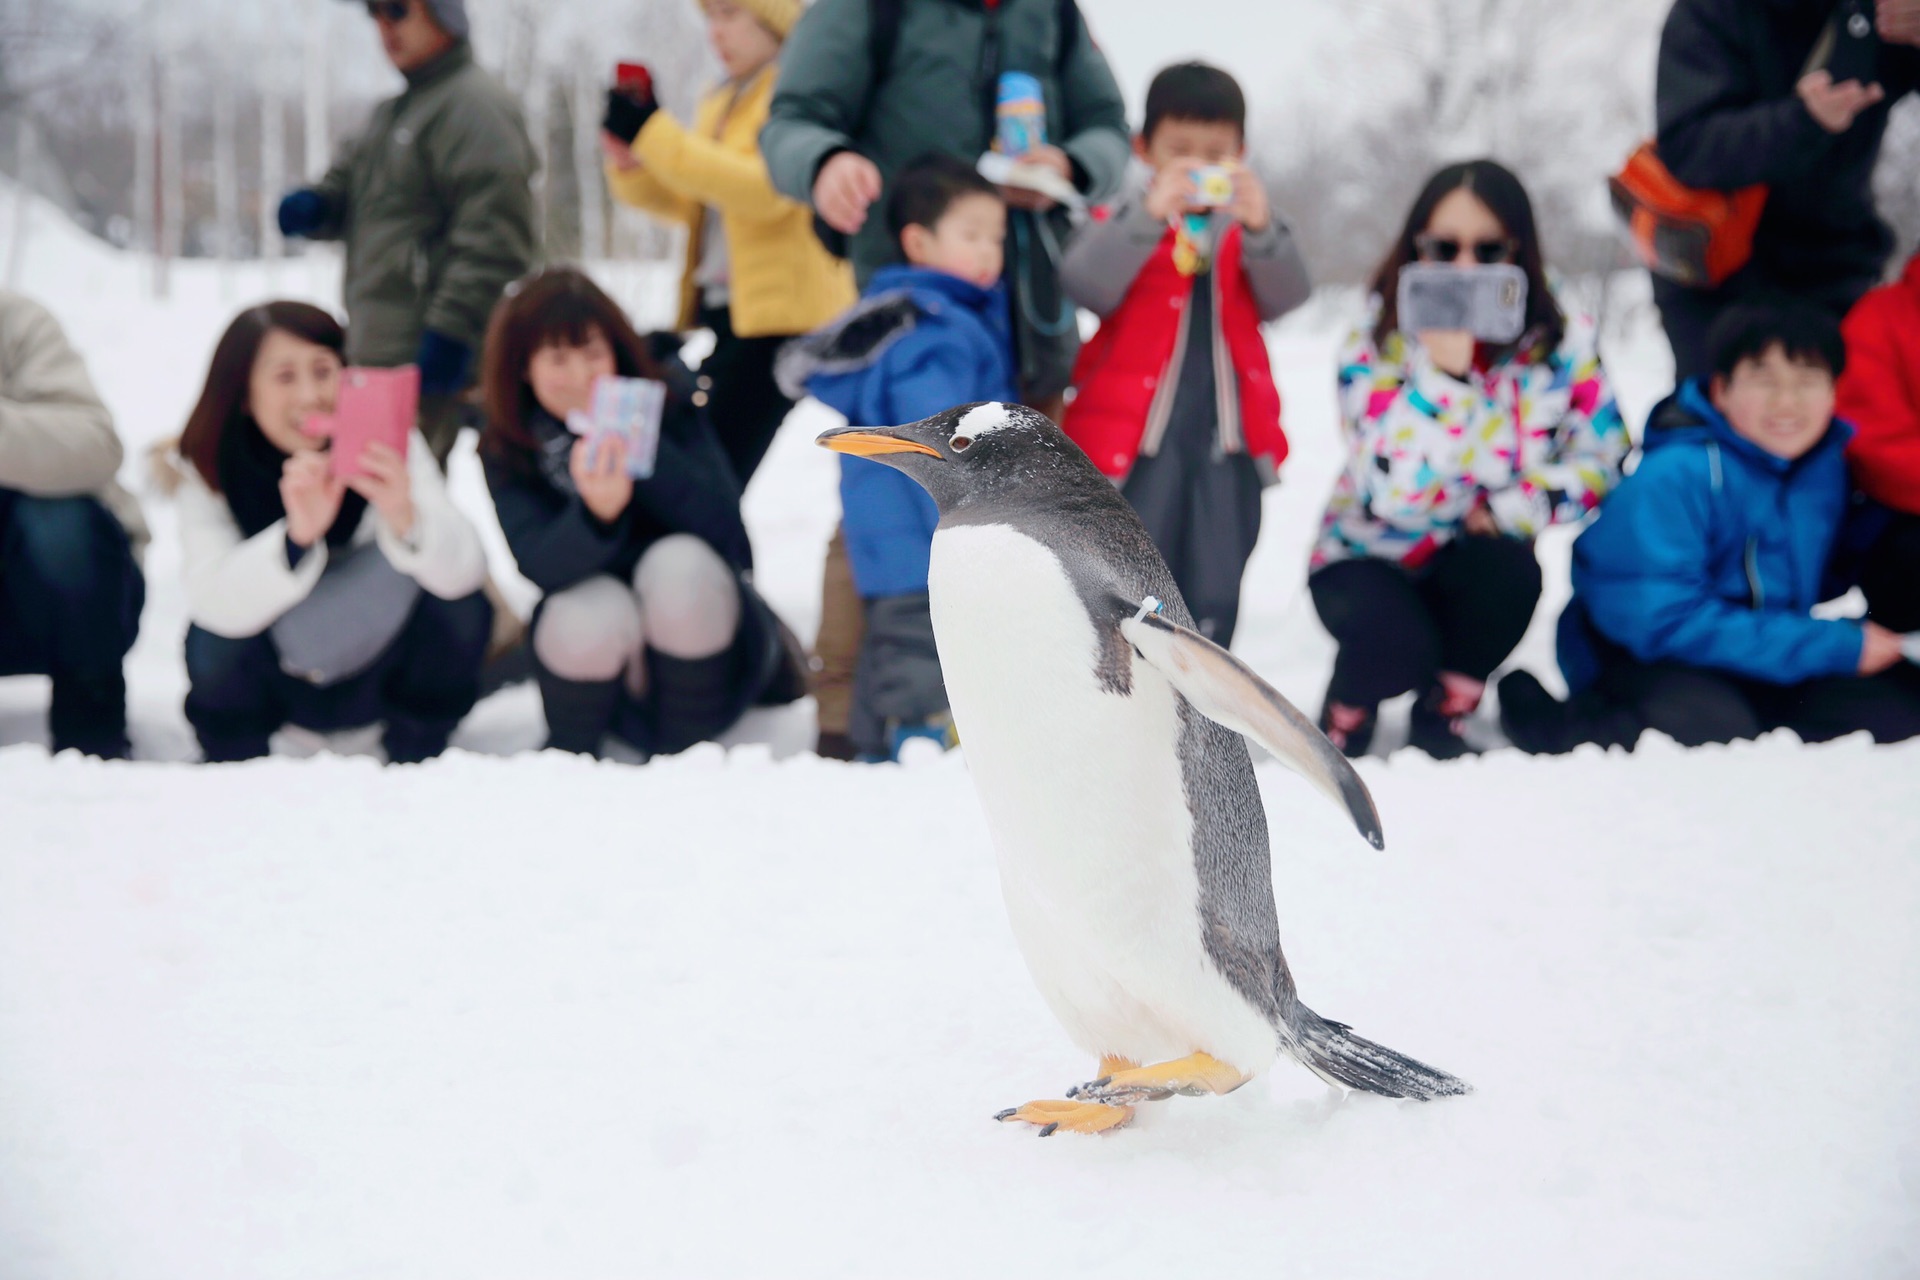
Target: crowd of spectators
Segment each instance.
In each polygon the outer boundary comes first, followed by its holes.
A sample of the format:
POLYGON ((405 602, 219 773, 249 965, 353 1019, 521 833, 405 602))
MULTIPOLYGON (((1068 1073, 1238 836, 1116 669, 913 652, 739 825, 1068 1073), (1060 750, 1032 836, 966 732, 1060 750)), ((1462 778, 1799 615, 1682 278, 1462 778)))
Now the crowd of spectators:
MULTIPOLYGON (((859 425, 904 424, 971 401, 1020 401, 1049 413, 1140 514, 1207 638, 1231 645, 1266 488, 1284 474, 1289 442, 1262 329, 1309 297, 1311 265, 1250 168, 1242 87, 1215 66, 1181 62, 1154 77, 1135 133, 1111 70, 1072 0, 700 0, 724 78, 685 123, 660 106, 649 68, 626 64, 608 92, 602 139, 611 194, 686 232, 678 334, 643 335, 582 270, 536 263, 535 150, 514 97, 473 59, 464 0, 376 0, 366 8, 405 85, 322 178, 282 199, 284 233, 345 243, 344 320, 305 303, 266 301, 232 319, 170 460, 188 610, 186 714, 210 763, 267 755, 275 731, 379 725, 392 763, 434 757, 518 646, 539 688, 552 749, 671 754, 725 734, 750 708, 816 698, 822 755, 883 762, 917 739, 955 743, 930 620, 926 567, 937 514, 924 492, 873 461, 841 458, 841 526, 827 551, 819 634, 806 649, 756 590, 741 497, 796 400, 809 395, 859 425), (476 428, 488 487, 513 560, 542 597, 524 628, 491 588, 478 530, 449 498, 442 468, 464 427, 476 428), (349 395, 394 368, 412 380, 418 411, 397 435, 343 454, 349 395), (608 386, 657 387, 649 433, 586 431, 608 386), (680 337, 709 331, 711 353, 689 368, 680 337)), ((1661 41, 1654 148, 1673 181, 1707 192, 1766 192, 1739 267, 1713 285, 1656 270, 1655 295, 1675 357, 1675 387, 1635 436, 1616 405, 1592 320, 1562 307, 1524 184, 1491 158, 1432 173, 1373 275, 1369 312, 1333 368, 1347 452, 1310 554, 1310 601, 1338 648, 1318 723, 1350 755, 1373 750, 1382 704, 1412 694, 1410 745, 1443 760, 1475 750, 1467 725, 1493 702, 1508 741, 1531 752, 1632 745, 1650 728, 1691 746, 1789 729, 1810 742, 1862 731, 1885 743, 1920 733, 1920 257, 1886 282, 1892 243, 1868 185, 1892 103, 1920 87, 1920 0, 1879 0, 1870 24, 1837 0, 1675 0, 1661 41), (1553 524, 1579 526, 1558 649, 1568 697, 1508 666, 1543 594, 1534 539, 1553 524), (1857 617, 1819 607, 1858 590, 1857 617)), ((0 674, 50 674, 53 747, 127 757, 125 658, 140 628, 146 525, 117 476, 123 449, 82 361, 43 306, 0 293, 0 674)))

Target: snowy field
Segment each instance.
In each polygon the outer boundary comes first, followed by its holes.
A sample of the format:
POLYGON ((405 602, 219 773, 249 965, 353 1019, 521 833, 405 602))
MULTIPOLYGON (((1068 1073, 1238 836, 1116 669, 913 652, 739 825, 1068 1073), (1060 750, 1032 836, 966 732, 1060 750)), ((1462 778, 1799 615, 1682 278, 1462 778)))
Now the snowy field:
MULTIPOLYGON (((523 687, 482 704, 445 760, 401 771, 353 757, 192 768, 178 655, 184 626, 172 511, 153 498, 149 610, 130 671, 136 765, 50 759, 40 744, 0 752, 0 1280, 779 1276, 1920 1277, 1920 851, 1919 748, 1803 747, 1784 737, 1728 749, 1533 760, 1508 751, 1445 766, 1406 753, 1360 764, 1386 821, 1387 852, 1374 854, 1302 783, 1264 764, 1283 937, 1308 1004, 1475 1083, 1475 1096, 1424 1106, 1333 1094, 1290 1063, 1225 1099, 1174 1099, 1106 1138, 1038 1140, 989 1117, 1092 1075, 1042 1006, 1012 946, 978 809, 960 756, 862 769, 795 754, 810 732, 807 707, 744 725, 736 744, 638 768, 516 753, 539 743, 537 699, 523 687)), ((332 300, 334 271, 325 260, 243 269, 177 267, 170 304, 146 298, 140 264, 83 242, 41 214, 21 285, 54 308, 86 355, 134 451, 179 429, 224 320, 269 291, 332 300)), ((1332 654, 1302 590, 1305 547, 1339 456, 1330 357, 1348 305, 1331 298, 1284 326, 1273 342, 1296 450, 1250 573, 1240 652, 1302 706, 1316 706, 1332 654)), ((797 413, 747 500, 766 593, 804 635, 815 625, 818 559, 834 515, 832 459, 809 444, 826 415, 797 413)), ((1667 376, 1658 336, 1629 321, 1608 351, 1632 417, 1643 413, 1667 376)), ((0 681, 0 741, 40 743, 44 681, 0 681)), ((1565 539, 1545 544, 1551 596, 1520 660, 1548 674, 1551 614, 1564 592, 1565 539)), ((608 277, 643 321, 660 322, 668 281, 634 270, 608 277)), ((470 513, 485 516, 476 466, 463 456, 455 484, 470 513)))

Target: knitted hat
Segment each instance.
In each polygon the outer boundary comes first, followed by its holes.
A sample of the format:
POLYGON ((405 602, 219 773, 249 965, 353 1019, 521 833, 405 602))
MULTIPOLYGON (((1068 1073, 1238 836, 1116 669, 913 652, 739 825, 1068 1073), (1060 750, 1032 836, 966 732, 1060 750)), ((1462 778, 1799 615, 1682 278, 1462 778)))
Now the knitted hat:
POLYGON ((467 39, 470 34, 470 24, 464 0, 422 0, 432 21, 448 35, 456 39, 467 39))
MULTIPOLYGON (((731 0, 740 8, 744 9, 762 25, 782 41, 786 39, 803 14, 805 6, 802 0, 731 0)), ((704 0, 700 0, 703 11, 705 7, 704 0)))
POLYGON ((465 0, 424 0, 433 22, 454 39, 466 39, 470 33, 470 25, 465 0))

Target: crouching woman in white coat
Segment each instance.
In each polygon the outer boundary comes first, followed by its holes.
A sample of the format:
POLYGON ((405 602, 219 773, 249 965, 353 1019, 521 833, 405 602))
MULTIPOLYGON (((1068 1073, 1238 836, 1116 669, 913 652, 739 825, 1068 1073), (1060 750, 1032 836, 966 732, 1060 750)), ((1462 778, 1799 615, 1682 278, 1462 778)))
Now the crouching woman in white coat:
POLYGON ((396 764, 422 761, 443 752, 454 729, 476 701, 493 612, 481 592, 486 563, 477 531, 452 504, 432 454, 416 431, 406 457, 376 443, 363 456, 363 476, 343 480, 332 476, 323 439, 305 433, 311 416, 332 411, 343 368, 344 330, 328 313, 304 303, 273 302, 247 310, 232 323, 217 347, 206 385, 179 444, 184 462, 179 507, 189 617, 186 714, 210 763, 266 756, 271 734, 289 724, 324 733, 383 722, 386 754, 396 764))

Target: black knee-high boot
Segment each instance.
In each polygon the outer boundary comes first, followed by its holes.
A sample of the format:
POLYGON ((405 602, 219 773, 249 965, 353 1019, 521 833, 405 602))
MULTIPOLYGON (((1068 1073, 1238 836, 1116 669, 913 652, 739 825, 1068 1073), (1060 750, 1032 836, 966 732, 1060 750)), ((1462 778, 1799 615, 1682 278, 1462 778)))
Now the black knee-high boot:
POLYGON ((648 682, 645 697, 652 740, 650 750, 663 754, 675 753, 723 734, 740 716, 744 701, 737 672, 739 657, 731 650, 702 659, 680 659, 649 649, 646 655, 648 682))
POLYGON ((601 682, 567 681, 541 668, 536 672, 549 731, 546 748, 599 757, 602 753, 602 742, 611 729, 623 694, 623 683, 618 679, 601 682))

